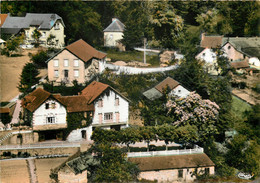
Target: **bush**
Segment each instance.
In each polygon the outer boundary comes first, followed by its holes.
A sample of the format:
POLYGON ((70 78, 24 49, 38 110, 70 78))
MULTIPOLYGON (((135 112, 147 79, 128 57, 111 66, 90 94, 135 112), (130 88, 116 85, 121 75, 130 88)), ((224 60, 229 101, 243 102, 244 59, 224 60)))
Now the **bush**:
POLYGON ((46 62, 49 58, 49 56, 48 56, 46 51, 39 51, 38 53, 34 54, 31 55, 31 61, 33 61, 33 62, 37 67, 42 68, 46 68, 47 66, 46 62))

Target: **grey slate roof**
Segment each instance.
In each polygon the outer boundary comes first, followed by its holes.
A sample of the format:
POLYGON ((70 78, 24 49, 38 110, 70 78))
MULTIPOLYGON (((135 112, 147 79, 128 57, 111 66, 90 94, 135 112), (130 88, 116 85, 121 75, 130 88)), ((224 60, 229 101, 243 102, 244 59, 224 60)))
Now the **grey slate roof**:
POLYGON ((49 30, 53 27, 54 23, 58 20, 62 20, 61 21, 64 27, 65 26, 62 19, 59 15, 55 14, 45 14, 31 13, 27 13, 25 17, 13 17, 9 14, 4 23, 2 26, 3 29, 10 28, 20 28, 20 29, 24 28, 28 28, 31 26, 39 26, 39 29, 48 30, 49 30))
POLYGON ((222 44, 223 46, 228 42, 235 47, 236 50, 242 53, 245 53, 247 56, 252 57, 256 57, 260 58, 260 38, 258 37, 224 37, 222 40, 222 44))
POLYGON ((148 90, 143 93, 144 96, 150 100, 154 100, 159 98, 163 96, 163 94, 156 89, 154 88, 152 88, 148 90))
POLYGON ((125 25, 119 20, 116 18, 114 18, 112 22, 107 28, 102 31, 107 32, 123 32, 124 30, 125 25))

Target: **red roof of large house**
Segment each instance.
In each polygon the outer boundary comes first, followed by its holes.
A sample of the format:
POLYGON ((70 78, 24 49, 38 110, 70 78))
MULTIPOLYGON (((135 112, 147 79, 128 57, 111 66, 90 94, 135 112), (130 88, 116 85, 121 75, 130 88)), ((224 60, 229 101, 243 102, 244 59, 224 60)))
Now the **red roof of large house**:
POLYGON ((76 56, 85 62, 86 62, 93 58, 102 59, 106 57, 106 54, 99 51, 98 51, 83 40, 81 39, 71 44, 64 48, 68 50, 76 56))
POLYGON ((54 95, 54 97, 67 107, 67 112, 79 112, 90 111, 94 111, 94 105, 92 104, 88 104, 88 100, 83 96, 62 96, 54 95))
POLYGON ((41 88, 38 88, 36 89, 32 92, 24 97, 21 102, 21 105, 25 108, 32 112, 33 112, 46 100, 51 96, 51 93, 48 92, 41 88))
POLYGON ((89 84, 86 88, 81 91, 81 95, 85 96, 89 101, 88 103, 90 104, 91 103, 98 97, 108 88, 110 87, 109 85, 101 83, 102 82, 93 81, 93 82, 89 84))
POLYGON ((163 92, 167 87, 168 86, 171 90, 175 88, 179 85, 179 82, 178 82, 170 77, 168 77, 165 79, 157 85, 155 87, 156 89, 162 93, 163 93, 163 92))
POLYGON ((4 24, 6 17, 7 19, 8 14, 0 14, 0 27, 4 24))

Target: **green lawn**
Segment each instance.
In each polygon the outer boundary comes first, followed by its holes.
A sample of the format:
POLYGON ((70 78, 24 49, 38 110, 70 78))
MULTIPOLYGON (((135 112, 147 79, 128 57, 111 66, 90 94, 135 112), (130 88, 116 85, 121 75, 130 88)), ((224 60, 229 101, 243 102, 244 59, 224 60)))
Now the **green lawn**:
POLYGON ((238 116, 241 116, 242 118, 243 112, 245 112, 246 110, 250 110, 251 109, 251 105, 244 101, 233 95, 232 96, 232 110, 231 108, 232 113, 233 113, 238 116))
MULTIPOLYGON (((110 49, 103 52, 107 53, 107 56, 109 59, 110 57, 112 62, 119 61, 126 61, 124 62, 136 61, 143 62, 144 57, 143 52, 135 51, 128 51, 122 52, 110 49)), ((156 55, 146 55, 146 63, 152 64, 150 65, 152 66, 159 66, 159 57, 156 53, 156 55)))

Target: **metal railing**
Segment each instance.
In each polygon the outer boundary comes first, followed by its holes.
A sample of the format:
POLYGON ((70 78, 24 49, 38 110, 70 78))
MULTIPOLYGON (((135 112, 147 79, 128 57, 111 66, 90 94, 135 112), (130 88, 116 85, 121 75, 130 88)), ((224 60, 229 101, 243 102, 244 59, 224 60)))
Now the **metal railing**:
POLYGON ((80 147, 80 143, 72 142, 73 143, 67 142, 61 142, 57 143, 47 143, 31 144, 15 145, 8 145, 0 146, 0 150, 14 150, 31 149, 39 149, 50 148, 54 148, 71 147, 80 147))
POLYGON ((160 151, 141 152, 131 152, 127 153, 127 157, 145 157, 158 156, 175 155, 193 154, 202 153, 204 152, 204 149, 200 147, 193 149, 186 149, 176 150, 160 151))

